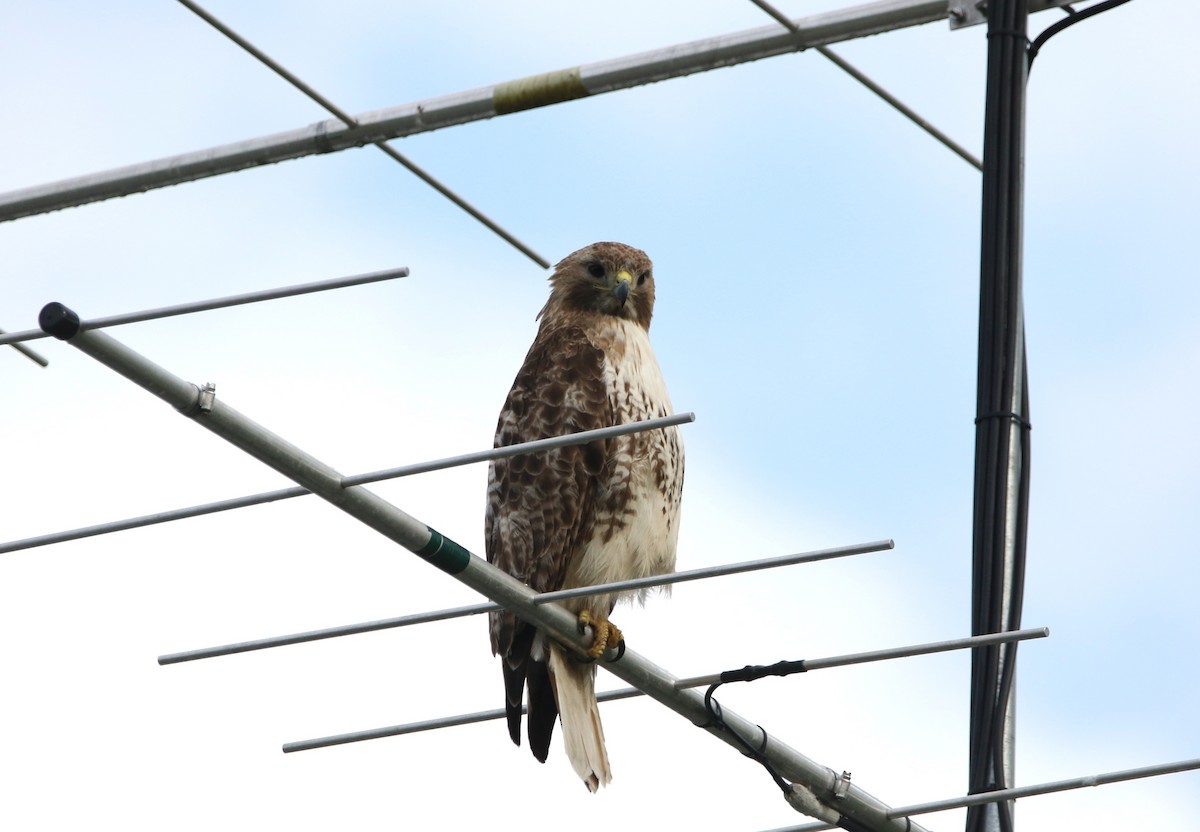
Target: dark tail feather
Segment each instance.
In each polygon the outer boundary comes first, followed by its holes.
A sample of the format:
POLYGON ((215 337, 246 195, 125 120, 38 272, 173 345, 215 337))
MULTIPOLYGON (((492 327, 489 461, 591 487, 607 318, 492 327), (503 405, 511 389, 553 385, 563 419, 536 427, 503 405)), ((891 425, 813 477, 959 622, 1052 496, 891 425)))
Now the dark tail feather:
POLYGON ((521 732, 522 706, 527 670, 532 661, 529 654, 535 629, 527 626, 522 626, 518 630, 509 650, 502 660, 502 666, 506 695, 506 717, 511 740, 517 745, 521 745, 521 732))
POLYGON ((502 663, 506 694, 506 716, 510 736, 515 744, 519 746, 521 742, 522 698, 525 679, 527 658, 518 663, 516 667, 510 667, 506 661, 502 663))
POLYGON ((558 714, 558 710, 546 663, 531 660, 527 666, 529 699, 528 718, 528 733, 531 751, 541 763, 546 761, 550 744, 558 714))

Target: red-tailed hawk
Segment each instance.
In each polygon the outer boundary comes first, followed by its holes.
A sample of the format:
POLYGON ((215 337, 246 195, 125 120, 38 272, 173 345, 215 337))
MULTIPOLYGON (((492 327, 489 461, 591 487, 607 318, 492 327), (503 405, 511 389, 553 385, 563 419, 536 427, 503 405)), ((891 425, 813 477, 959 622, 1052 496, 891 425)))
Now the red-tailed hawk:
MULTIPOLYGON (((679 429, 672 427, 492 462, 489 473, 485 539, 487 560, 540 592, 666 573, 674 571, 684 464, 679 429)), ((651 262, 644 252, 620 243, 599 242, 571 254, 555 267, 548 301, 539 314, 540 327, 499 416, 495 445, 499 446, 672 414, 671 403, 647 335, 656 296, 651 262)), ((589 659, 563 647, 508 611, 490 614, 491 649, 502 658, 509 732, 519 746, 523 689, 528 688, 528 737, 534 757, 545 762, 556 716, 560 716, 566 753, 591 792, 612 779, 594 692, 595 659, 619 642, 620 634, 607 620, 618 598, 646 596, 644 591, 589 596, 562 603, 595 633, 589 659)))

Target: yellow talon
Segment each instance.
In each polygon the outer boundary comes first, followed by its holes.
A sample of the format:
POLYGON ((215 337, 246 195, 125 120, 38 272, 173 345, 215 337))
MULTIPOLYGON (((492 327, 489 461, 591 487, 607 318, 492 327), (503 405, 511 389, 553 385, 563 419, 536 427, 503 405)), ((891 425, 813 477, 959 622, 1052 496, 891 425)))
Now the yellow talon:
POLYGON ((590 659, 594 660, 600 657, 609 649, 616 649, 623 639, 623 634, 618 628, 605 618, 594 620, 589 610, 583 610, 578 615, 578 623, 580 631, 584 631, 586 627, 591 626, 593 630, 593 640, 591 646, 587 649, 586 654, 590 659))

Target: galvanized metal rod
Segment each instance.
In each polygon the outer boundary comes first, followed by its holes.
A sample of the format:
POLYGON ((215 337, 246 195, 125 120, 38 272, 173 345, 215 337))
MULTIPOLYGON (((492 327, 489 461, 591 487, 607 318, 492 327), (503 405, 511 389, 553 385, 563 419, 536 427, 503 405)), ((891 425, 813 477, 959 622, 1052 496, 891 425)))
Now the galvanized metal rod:
MULTIPOLYGON (((360 521, 537 626, 551 638, 585 651, 588 639, 578 633, 576 618, 557 604, 535 605, 531 589, 361 486, 343 488, 338 472, 277 436, 194 385, 175 376, 100 331, 80 330, 77 316, 57 303, 42 310, 40 318, 46 330, 172 405, 184 415, 310 490, 360 521)), ((887 817, 888 806, 854 784, 845 787, 832 769, 819 765, 728 708, 723 709, 723 727, 711 724, 702 696, 693 690, 676 690, 673 676, 628 648, 619 656, 614 649, 602 658, 610 671, 741 752, 741 747, 729 731, 761 743, 761 752, 780 774, 794 784, 788 803, 794 806, 805 796, 811 799, 805 810, 835 822, 843 818, 870 832, 921 832, 920 826, 887 817)))
MULTIPOLYGON (((351 128, 359 126, 357 120, 267 55, 235 31, 192 0, 178 0, 185 6, 332 115, 351 128)), ((376 146, 388 156, 399 163, 543 268, 550 268, 549 262, 492 220, 443 183, 401 153, 380 141, 376 146)))
MULTIPOLYGON (((506 718, 506 709, 501 708, 378 728, 285 743, 282 747, 284 754, 397 736, 455 726, 496 720, 506 718)), ((605 702, 644 696, 644 692, 635 687, 596 693, 597 702, 605 702)), ((522 714, 527 713, 527 708, 522 706, 522 714)))
POLYGON ((486 613, 504 608, 500 604, 488 602, 348 625, 338 626, 281 636, 252 640, 207 648, 203 648, 161 655, 157 660, 161 666, 230 655, 345 636, 353 635, 486 613))
POLYGON ((1015 787, 993 792, 972 795, 897 808, 888 812, 894 817, 904 817, 1013 799, 1068 790, 1102 785, 1192 770, 1200 769, 1200 758, 1097 774, 1021 787, 1015 787))
MULTIPOLYGON (((817 670, 958 650, 1049 637, 1049 629, 1044 627, 1018 630, 891 648, 820 658, 803 660, 806 670, 817 670)), ((679 685, 694 686, 710 685, 722 680, 719 674, 681 679, 679 685)))
MULTIPOLYGON (((490 460, 543 451, 552 448, 583 443, 695 421, 694 412, 680 414, 532 441, 436 460, 345 477, 341 480, 343 487, 396 478, 490 460)), ((18 540, 0 544, 0 554, 204 515, 308 495, 310 491, 300 486, 261 493, 166 511, 18 540)))
MULTIPOLYGON (((532 603, 540 605, 570 597, 659 586, 823 560, 889 549, 895 544, 889 540, 873 543, 849 546, 723 565, 704 567, 656 576, 537 594, 531 598, 532 603)), ((168 654, 158 657, 159 665, 172 664, 362 633, 475 615, 503 609, 500 604, 488 603, 414 614, 369 622, 338 626, 306 632, 168 654)))
POLYGON ((300 487, 291 487, 272 491, 156 513, 36 536, 0 544, 0 554, 7 553, 138 528, 276 501, 310 494, 310 490, 300 487))
POLYGON ((179 0, 179 2, 241 48, 270 69, 311 100, 346 124, 352 126, 355 122, 354 118, 323 96, 230 27, 192 0, 179 0))
MULTIPOLYGON (((405 267, 252 292, 206 300, 80 321, 81 329, 96 329, 253 303, 390 280, 408 276, 409 270, 405 267)), ((0 334, 0 345, 49 337, 42 329, 0 334)))
MULTIPOLYGON (((48 366, 48 360, 39 353, 21 343, 11 343, 11 345, 16 350, 31 360, 43 367, 48 366)), ((6 335, 6 331, 0 328, 0 336, 6 335)))
POLYGON ((854 78, 939 142, 977 169, 982 170, 983 163, 980 159, 912 109, 840 56, 827 47, 817 47, 818 52, 854 78))
MULTIPOLYGON (((794 21, 803 34, 798 36, 772 25, 541 74, 366 113, 354 117, 357 127, 349 127, 337 120, 327 120, 307 127, 0 194, 0 222, 306 156, 347 149, 669 79, 945 19, 948 15, 947 0, 884 0, 845 9, 812 15, 794 21)), ((1029 0, 1030 12, 1048 8, 1048 0, 1029 0)))
POLYGON ((340 120, 328 120, 297 129, 25 189, 0 195, 0 222, 305 156, 347 149, 598 94, 789 53, 803 49, 947 18, 947 0, 888 0, 802 18, 796 23, 805 34, 801 38, 772 25, 463 91, 353 116, 357 127, 349 127, 340 120))
MULTIPOLYGON (((977 169, 982 171, 982 161, 975 156, 866 75, 826 46, 816 46, 817 51, 894 108, 915 124, 977 169)), ((798 25, 766 0, 750 0, 757 6, 798 36, 804 34, 798 25)))
POLYGON ((586 587, 580 587, 541 593, 534 599, 535 603, 541 604, 606 592, 648 588, 695 580, 810 562, 879 551, 895 548, 892 539, 869 543, 833 548, 772 558, 699 568, 664 575, 633 579, 586 587))
POLYGON ((637 421, 624 424, 494 448, 428 462, 418 463, 343 478, 343 486, 361 485, 371 482, 429 472, 436 470, 537 452, 645 431, 695 422, 695 415, 692 411, 679 414, 637 421))
MULTIPOLYGON (((807 660, 803 663, 807 671, 970 648, 982 645, 1047 637, 1050 631, 1045 627, 1023 630, 858 653, 807 660)), ((459 715, 286 743, 282 746, 285 753, 308 750, 350 743, 504 718, 506 714, 505 708, 459 715)), ((673 684, 677 690, 713 685, 721 681, 721 672, 699 676, 680 678, 673 684)), ((597 693, 597 701, 604 702, 638 697, 645 694, 637 688, 624 688, 597 693)))
MULTIPOLYGON (((1200 769, 1200 758, 1085 776, 1069 779, 987 792, 900 807, 889 810, 889 815, 898 818, 968 807, 1082 788, 1100 786, 1120 782, 1200 769)), ((811 823, 771 829, 766 832, 816 832, 837 828, 825 823, 811 823)))

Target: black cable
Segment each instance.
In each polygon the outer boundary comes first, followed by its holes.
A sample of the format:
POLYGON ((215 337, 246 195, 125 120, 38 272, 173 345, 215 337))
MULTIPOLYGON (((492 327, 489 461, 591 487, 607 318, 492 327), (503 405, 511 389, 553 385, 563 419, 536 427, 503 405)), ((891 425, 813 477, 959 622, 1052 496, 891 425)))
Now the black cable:
POLYGON ((721 707, 718 701, 713 698, 713 693, 724 682, 718 682, 711 685, 706 692, 704 700, 706 710, 711 718, 710 725, 715 725, 732 736, 743 750, 744 755, 753 759, 762 764, 786 797, 794 790, 792 784, 782 777, 767 758, 764 753, 768 738, 766 731, 758 726, 762 734, 761 744, 757 748, 723 720, 721 707))
POLYGON ((1095 5, 1080 11, 1070 10, 1069 16, 1047 27, 1030 45, 1028 49, 1028 65, 1031 66, 1039 51, 1049 39, 1063 30, 1083 20, 1129 2, 1129 0, 1104 0, 1095 5))
MULTIPOLYGON (((1027 69, 1027 10, 1024 0, 992 0, 988 5, 988 70, 982 214, 978 381, 974 488, 972 635, 1005 631, 1019 625, 1021 585, 1025 558, 1023 508, 1026 503, 1029 422, 1022 359, 1024 351, 1021 332, 1021 230, 1023 217, 1021 169, 1027 69), (1020 483, 1009 483, 1008 462, 1014 452, 1021 453, 1020 483), (1015 504, 1009 502, 1009 487, 1019 489, 1015 504), (1011 522, 1016 524, 1014 540, 1007 537, 1011 522), (1022 390, 1019 401, 1014 400, 1014 390, 1022 390)), ((1005 788, 1004 735, 1015 675, 1014 652, 1009 647, 994 645, 972 651, 969 793, 980 793, 1005 788)), ((1012 818, 1007 801, 996 807, 971 807, 967 817, 967 832, 981 832, 995 822, 1000 832, 1012 832, 1012 818)))

